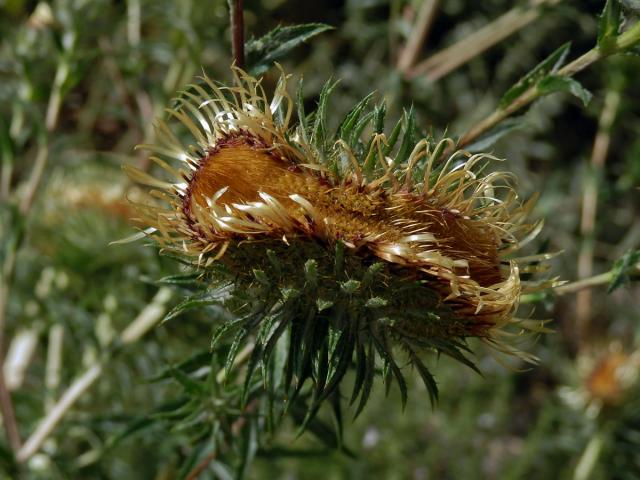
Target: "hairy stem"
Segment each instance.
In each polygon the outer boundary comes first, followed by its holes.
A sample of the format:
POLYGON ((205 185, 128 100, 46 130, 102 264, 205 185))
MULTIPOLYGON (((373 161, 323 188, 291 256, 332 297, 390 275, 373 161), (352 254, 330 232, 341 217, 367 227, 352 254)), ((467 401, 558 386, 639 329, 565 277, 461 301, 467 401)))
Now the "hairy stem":
MULTIPOLYGON (((602 59, 614 54, 622 52, 640 43, 640 21, 617 38, 614 46, 604 51, 597 47, 594 48, 556 72, 557 76, 571 77, 584 69, 588 66, 602 59)), ((497 109, 487 117, 475 125, 462 135, 457 146, 463 147, 468 145, 502 121, 513 114, 537 99, 543 95, 535 85, 525 91, 510 104, 506 107, 497 109)))

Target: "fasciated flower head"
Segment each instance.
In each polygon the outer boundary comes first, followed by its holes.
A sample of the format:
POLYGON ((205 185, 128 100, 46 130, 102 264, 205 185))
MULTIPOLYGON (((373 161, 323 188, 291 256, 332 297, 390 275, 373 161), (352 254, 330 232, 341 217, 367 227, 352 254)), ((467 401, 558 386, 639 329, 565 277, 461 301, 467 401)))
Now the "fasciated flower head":
MULTIPOLYGON (((534 323, 513 319, 522 291, 532 286, 520 278, 521 272, 540 270, 548 254, 516 259, 513 254, 536 234, 541 225, 526 222, 534 200, 522 204, 513 188, 513 176, 503 172, 482 173, 491 156, 458 151, 441 160, 443 153, 454 150, 453 140, 416 139, 414 124, 408 114, 388 137, 383 131, 384 105, 366 113, 369 96, 354 108, 331 138, 326 127, 327 103, 333 84, 324 89, 316 112, 307 116, 299 103, 297 126, 291 125, 295 105, 285 88, 287 77, 283 74, 270 101, 259 81, 234 68, 235 84, 228 88, 203 77, 201 84, 190 86, 170 113, 188 130, 194 140, 185 145, 162 120, 156 126, 157 144, 141 146, 156 154, 151 158, 174 178, 167 182, 133 168, 126 168, 133 179, 156 189, 149 192, 157 200, 138 207, 144 232, 164 248, 190 256, 203 271, 216 270, 211 279, 215 284, 222 276, 253 295, 257 302, 268 303, 248 326, 267 342, 275 332, 258 332, 261 322, 278 310, 291 329, 291 335, 304 335, 308 317, 325 334, 336 331, 350 357, 357 351, 365 358, 376 350, 385 362, 394 362, 390 345, 401 344, 413 363, 420 361, 416 352, 429 347, 465 360, 460 352, 467 337, 478 337, 508 352, 512 350, 500 341, 510 323, 530 328, 534 323)), ((299 361, 297 348, 321 351, 319 346, 302 344, 291 349, 288 362, 299 361)), ((344 373, 333 373, 335 384, 344 373)), ((290 380, 305 381, 290 373, 290 380)))

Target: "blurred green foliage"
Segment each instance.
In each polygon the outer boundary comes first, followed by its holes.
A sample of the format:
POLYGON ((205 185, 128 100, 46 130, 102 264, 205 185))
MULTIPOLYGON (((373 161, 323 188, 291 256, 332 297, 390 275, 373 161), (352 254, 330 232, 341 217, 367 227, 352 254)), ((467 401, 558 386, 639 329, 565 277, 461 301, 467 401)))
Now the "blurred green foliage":
MULTIPOLYGON (((0 1, 0 151, 2 156, 0 192, 0 260, 5 263, 14 245, 20 245, 10 283, 5 330, 7 359, 21 333, 35 340, 32 355, 12 395, 21 436, 26 439, 73 380, 98 362, 105 367, 95 384, 85 392, 37 452, 21 466, 16 463, 4 438, 0 444, 0 467, 7 478, 160 478, 234 478, 243 461, 256 456, 247 478, 640 478, 640 406, 635 379, 613 396, 596 396, 600 380, 614 390, 620 379, 605 368, 607 358, 624 351, 625 378, 638 375, 640 343, 638 286, 632 282, 640 239, 640 74, 640 57, 630 54, 607 58, 580 73, 577 80, 594 95, 586 108, 579 99, 562 93, 546 96, 517 118, 518 124, 489 147, 519 178, 523 194, 541 193, 535 214, 547 222, 536 248, 562 252, 551 273, 570 280, 580 276, 579 258, 592 259, 592 275, 613 271, 610 294, 604 281, 589 296, 547 294, 535 308, 525 302, 521 314, 553 319, 554 332, 525 347, 542 358, 540 365, 525 371, 503 367, 481 348, 476 359, 483 377, 447 358, 431 358, 441 399, 433 409, 417 372, 411 373, 409 402, 403 414, 397 391, 385 396, 382 385, 375 385, 368 409, 354 422, 346 416, 342 449, 331 432, 331 415, 325 411, 310 431, 297 439, 294 414, 273 433, 261 436, 237 421, 246 415, 214 400, 235 395, 233 377, 223 385, 216 377, 224 362, 225 348, 208 355, 212 332, 224 314, 212 306, 190 311, 151 330, 143 339, 123 346, 116 336, 152 301, 161 285, 174 289, 173 307, 183 288, 192 287, 181 264, 140 243, 109 246, 109 242, 130 235, 132 210, 122 198, 139 194, 120 171, 121 164, 150 165, 133 147, 153 140, 152 120, 203 69, 210 77, 227 82, 231 60, 226 1, 62 0, 49 2, 0 1), (49 154, 33 208, 23 217, 19 206, 42 148, 49 154), (582 206, 592 186, 598 194, 593 229, 585 231, 582 206), (605 164, 593 164, 594 141, 599 130, 609 138, 605 164), (603 130, 602 111, 617 94, 612 120, 603 130), (53 327, 63 328, 62 348, 55 357, 53 327), (587 312, 577 321, 581 301, 587 312), (214 439, 222 454, 213 453, 214 439)), ((604 1, 549 2, 535 21, 434 82, 421 75, 407 81, 396 65, 422 2, 403 0, 327 0, 304 3, 275 0, 245 1, 248 39, 303 23, 322 23, 335 27, 277 57, 287 72, 304 77, 303 105, 311 111, 326 80, 338 79, 328 121, 337 123, 370 91, 387 102, 387 117, 398 120, 411 105, 420 131, 458 136, 490 113, 519 79, 568 41, 571 60, 609 38, 612 29, 598 20, 604 1)), ((418 61, 461 40, 514 7, 512 1, 440 1, 429 35, 418 51, 418 61)), ((635 22, 636 2, 624 1, 621 7, 627 25, 635 22)), ((264 82, 272 86, 278 76, 269 71, 264 82)))

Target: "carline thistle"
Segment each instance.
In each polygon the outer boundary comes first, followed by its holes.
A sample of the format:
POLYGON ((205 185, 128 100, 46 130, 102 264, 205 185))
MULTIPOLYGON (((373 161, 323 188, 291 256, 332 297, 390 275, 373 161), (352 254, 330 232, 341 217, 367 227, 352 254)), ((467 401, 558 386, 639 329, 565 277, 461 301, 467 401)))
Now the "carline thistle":
MULTIPOLYGON (((388 136, 384 132, 384 105, 367 110, 370 95, 352 110, 333 137, 326 132, 327 101, 335 84, 326 84, 316 112, 306 115, 299 95, 297 107, 286 89, 288 77, 282 74, 270 100, 259 81, 235 67, 233 86, 223 86, 205 76, 199 84, 190 85, 170 112, 193 138, 186 146, 163 120, 156 123, 156 144, 140 146, 152 152, 152 160, 174 177, 170 182, 131 167, 125 168, 134 181, 151 187, 148 201, 137 204, 141 234, 155 240, 163 250, 193 258, 194 267, 208 273, 212 286, 225 284, 242 295, 242 300, 225 302, 239 319, 221 327, 220 339, 232 330, 255 342, 260 361, 267 363, 277 341, 286 341, 285 392, 298 392, 307 379, 316 387, 316 399, 324 398, 335 390, 352 362, 370 364, 377 354, 403 388, 404 381, 396 359, 402 353, 418 368, 434 398, 436 385, 420 358, 422 353, 431 349, 468 363, 466 338, 477 337, 501 351, 535 360, 505 340, 525 330, 544 331, 543 322, 515 318, 521 293, 551 286, 554 280, 522 280, 521 275, 543 270, 550 253, 518 257, 516 253, 540 231, 542 223, 526 221, 536 199, 521 202, 513 187, 514 179, 510 173, 484 171, 493 156, 456 151, 452 139, 417 138, 407 114, 388 136), (291 123, 297 109, 298 125, 291 123)), ((373 374, 365 370, 355 381, 353 402, 373 374)))

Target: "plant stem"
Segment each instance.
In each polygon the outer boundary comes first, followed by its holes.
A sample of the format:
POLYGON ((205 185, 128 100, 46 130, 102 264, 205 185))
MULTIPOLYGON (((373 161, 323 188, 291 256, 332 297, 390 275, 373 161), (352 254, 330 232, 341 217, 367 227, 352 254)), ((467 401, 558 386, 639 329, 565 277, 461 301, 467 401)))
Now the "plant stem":
POLYGON ((68 388, 46 417, 39 423, 37 428, 25 443, 23 447, 18 450, 16 457, 19 462, 24 462, 36 453, 47 438, 68 411, 85 392, 99 377, 103 369, 103 363, 101 362, 92 366, 82 375, 74 381, 72 385, 68 388))
MULTIPOLYGON (((555 288, 553 289, 556 294, 559 295, 574 293, 584 289, 609 283, 613 278, 614 272, 610 271, 584 279, 575 281, 555 288)), ((636 264, 635 269, 640 270, 640 264, 636 264)), ((633 266, 630 270, 634 269, 633 266)))
MULTIPOLYGON (((9 444, 15 453, 20 446, 19 430, 12 403, 11 396, 7 389, 3 371, 6 317, 11 283, 15 268, 15 259, 23 237, 19 236, 19 240, 12 242, 8 246, 2 269, 0 281, 0 409, 9 444)), ((45 119, 45 127, 46 131, 44 139, 39 145, 34 166, 25 188, 25 193, 19 204, 19 213, 25 219, 32 207, 36 193, 41 181, 49 156, 48 136, 57 127, 62 101, 62 88, 70 72, 68 60, 64 57, 58 64, 47 108, 45 119)))
POLYGON ((7 387, 4 375, 4 348, 5 340, 4 336, 6 319, 6 315, 10 290, 10 282, 13 277, 17 247, 16 242, 12 242, 9 246, 2 269, 0 281, 0 411, 9 446, 14 453, 21 447, 21 441, 18 426, 12 402, 11 395, 7 387))
POLYGON ((17 452, 21 446, 21 441, 17 423, 10 394, 6 385, 4 375, 3 368, 0 368, 0 408, 2 412, 2 416, 8 442, 10 447, 13 452, 17 452))
POLYGON ((232 40, 232 55, 236 66, 243 69, 245 68, 244 35, 243 0, 228 0, 230 12, 231 40, 232 40))
MULTIPOLYGON (((623 33, 617 38, 614 46, 606 51, 602 51, 597 46, 580 57, 559 70, 556 75, 560 76, 571 77, 593 63, 616 53, 620 53, 629 48, 640 43, 640 22, 636 22, 630 29, 623 33)), ((505 108, 498 108, 494 112, 467 131, 460 139, 458 146, 461 147, 467 146, 480 136, 517 111, 526 106, 541 96, 542 94, 534 85, 524 92, 505 108)))
MULTIPOLYGON (((40 420, 36 429, 24 444, 17 452, 16 459, 21 463, 25 462, 35 454, 66 414, 76 402, 95 382, 100 376, 103 371, 104 367, 113 356, 112 354, 93 365, 72 383, 62 395, 58 401, 44 418, 40 420)), ((171 290, 163 286, 156 294, 152 300, 138 315, 121 334, 117 341, 126 345, 138 340, 160 321, 167 309, 167 303, 171 297, 171 290)))
MULTIPOLYGON (((611 88, 607 93, 604 100, 604 105, 599 120, 599 127, 594 141, 590 164, 590 169, 585 175, 583 187, 583 198, 580 231, 582 238, 582 243, 578 257, 577 270, 577 275, 579 279, 591 277, 593 270, 593 262, 599 179, 602 177, 604 166, 609 149, 611 138, 610 131, 620 103, 621 95, 619 90, 611 88)), ((592 299, 591 291, 587 289, 579 292, 576 298, 576 331, 578 339, 582 338, 586 332, 590 320, 592 299)))
POLYGON ((209 454, 194 467, 187 476, 184 480, 196 480, 200 475, 202 473, 207 469, 211 462, 215 460, 217 453, 213 452, 209 454))
POLYGON ((598 432, 592 436, 581 456, 575 469, 573 479, 576 480, 586 480, 590 478, 594 468, 597 463, 599 457, 604 443, 603 434, 598 432))
POLYGON ((47 353, 47 359, 45 371, 45 385, 47 393, 45 400, 45 410, 50 411, 54 402, 55 394, 60 384, 62 360, 64 336, 64 328, 60 323, 56 323, 49 329, 49 335, 47 353))
POLYGON ((418 12, 416 20, 409 37, 406 45, 401 51, 398 62, 398 69, 406 75, 414 64, 421 49, 428 36, 429 31, 435 17, 440 1, 441 0, 424 0, 418 12))
POLYGON ((406 71, 406 78, 411 79, 424 75, 428 80, 435 82, 483 52, 530 24, 540 16, 542 5, 556 3, 560 0, 532 0, 529 8, 524 10, 520 7, 514 8, 493 21, 484 27, 454 44, 434 54, 414 67, 406 71))

